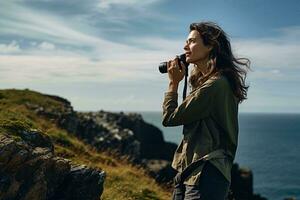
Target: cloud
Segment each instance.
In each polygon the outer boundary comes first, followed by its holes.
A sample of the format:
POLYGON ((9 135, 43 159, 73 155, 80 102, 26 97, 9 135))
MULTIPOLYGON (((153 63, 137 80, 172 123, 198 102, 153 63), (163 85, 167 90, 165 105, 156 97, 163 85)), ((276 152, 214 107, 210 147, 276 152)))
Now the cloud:
MULTIPOLYGON (((87 80, 99 82, 104 82, 124 80, 129 80, 154 79, 159 62, 168 58, 172 58, 175 54, 174 50, 179 42, 155 37, 149 37, 141 39, 137 38, 134 43, 139 47, 114 42, 95 36, 87 31, 84 26, 80 29, 63 19, 46 12, 42 12, 23 6, 16 4, 11 4, 16 12, 2 12, 3 16, 0 20, 0 25, 3 25, 0 31, 0 35, 8 34, 22 38, 22 55, 0 55, 0 68, 2 72, 1 77, 3 81, 24 83, 28 82, 49 81, 82 81, 87 80), (22 66, 20 70, 16 71, 14 70, 22 66), (30 45, 24 45, 24 41, 30 45)), ((20 47, 19 42, 13 41, 14 46, 20 47)))
POLYGON ((286 28, 278 30, 279 34, 278 36, 273 36, 266 38, 242 39, 238 39, 234 40, 233 44, 233 48, 237 55, 241 57, 247 57, 251 60, 252 64, 255 68, 269 68, 288 69, 300 69, 300 62, 299 58, 300 46, 300 40, 296 40, 300 35, 300 27, 286 27, 286 28))
POLYGON ((12 41, 8 44, 0 44, 0 54, 6 54, 17 53, 21 51, 20 47, 14 39, 13 41, 12 41))
MULTIPOLYGON (((0 55, 0 67, 2 70, 7 69, 0 74, 1 81, 10 82, 18 82, 20 83, 46 81, 58 81, 62 82, 75 81, 82 81, 86 80, 99 82, 116 81, 120 79, 126 79, 133 75, 132 70, 128 70, 128 67, 123 68, 116 63, 110 63, 99 61, 92 61, 85 57, 75 56, 57 56, 35 55, 0 55)), ((138 74, 140 78, 143 73, 138 74)))
MULTIPOLYGON (((2 70, 2 80, 23 82, 48 80, 51 81, 82 81, 87 80, 99 82, 117 82, 121 80, 156 80, 160 78, 157 75, 157 65, 162 61, 173 58, 177 54, 182 53, 183 40, 174 40, 148 36, 143 38, 139 38, 134 41, 138 45, 142 44, 148 48, 138 48, 121 44, 115 43, 92 37, 102 47, 94 46, 94 50, 87 53, 79 53, 83 50, 78 51, 62 49, 49 42, 32 42, 36 48, 22 49, 23 55, 4 55, 0 56, 0 67, 2 70), (20 66, 23 68, 17 72, 13 71, 20 66), (47 50, 56 48, 54 52, 47 50), (35 72, 39 72, 38 76, 35 72)), ((239 39, 232 39, 235 52, 240 56, 243 55, 251 59, 253 72, 250 73, 250 77, 257 79, 286 80, 290 78, 296 78, 295 75, 289 74, 287 69, 298 71, 299 62, 293 51, 297 52, 300 50, 298 44, 292 44, 286 34, 279 37, 260 39, 243 40, 239 39), (292 46, 296 49, 291 51, 292 46)), ((20 49, 20 45, 15 41, 11 41, 9 45, 20 49)), ((292 36, 298 33, 290 30, 288 35, 292 36)), ((89 45, 96 45, 91 43, 89 45)))
MULTIPOLYGON (((72 49, 76 51, 83 49, 85 50, 80 53, 85 53, 90 56, 94 55, 96 57, 100 55, 103 57, 107 58, 106 52, 114 52, 113 54, 117 56, 123 54, 124 50, 127 52, 138 52, 139 48, 143 48, 144 45, 138 47, 134 47, 135 43, 131 41, 132 45, 124 44, 124 42, 117 41, 113 39, 109 40, 104 38, 100 35, 96 35, 94 33, 107 27, 92 27, 83 21, 78 25, 77 21, 72 21, 77 17, 66 19, 62 16, 51 14, 51 12, 46 12, 15 3, 12 2, 8 3, 3 3, 0 14, 0 35, 8 36, 18 38, 23 38, 28 41, 31 41, 33 47, 35 42, 46 41, 56 47, 72 49)), ((40 48, 52 48, 54 47, 44 43, 40 48)), ((115 37, 120 38, 120 35, 115 37)), ((117 1, 114 3, 121 3, 117 1)), ((109 21, 111 19, 105 19, 109 21)))
POLYGON ((54 50, 55 49, 55 45, 51 43, 45 42, 43 42, 39 44, 38 47, 39 49, 44 50, 54 50))
MULTIPOLYGON (((0 55, 0 65, 2 80, 19 82, 55 80, 59 81, 92 80, 99 82, 110 82, 122 80, 140 80, 144 79, 151 80, 157 80, 157 65, 162 61, 172 58, 183 51, 185 36, 180 39, 172 39, 146 35, 133 36, 126 41, 132 45, 106 39, 100 35, 96 35, 92 28, 101 29, 106 27, 92 27, 83 23, 75 25, 71 18, 67 20, 61 16, 39 10, 17 3, 1 3, 5 6, 1 8, 0 17, 0 35, 9 35, 22 38, 22 41, 18 41, 14 38, 6 43, 0 44, 0 55), (23 68, 17 71, 13 70, 21 66, 23 68), (23 40, 31 45, 25 46, 23 40)), ((287 69, 299 70, 300 62, 297 55, 300 50, 299 40, 294 40, 300 36, 300 27, 288 27, 278 30, 278 35, 265 38, 254 38, 250 39, 232 38, 233 51, 239 56, 251 58, 252 64, 252 77, 260 79, 280 79, 287 78, 286 73, 287 69)), ((144 10, 143 6, 149 6, 159 2, 158 0, 148 1, 127 0, 129 1, 115 0, 111 1, 103 1, 102 7, 113 10, 115 6, 139 4, 136 9, 144 10)), ((124 12, 124 16, 137 17, 124 12)), ((107 15, 107 20, 115 15, 107 15)), ((119 34, 114 36, 119 38, 119 34)))
POLYGON ((136 6, 147 5, 152 4, 160 0, 142 0, 144 1, 136 0, 100 0, 98 3, 98 7, 101 9, 107 9, 112 8, 110 7, 114 5, 123 6, 136 6))
MULTIPOLYGON (((168 57, 167 51, 155 51, 136 49, 122 45, 112 46, 110 52, 99 52, 99 57, 102 56, 101 59, 94 59, 87 55, 76 52, 56 48, 50 52, 49 49, 53 49, 55 46, 44 42, 39 44, 33 42, 29 48, 22 50, 22 54, 0 55, 0 66, 1 72, 0 76, 2 82, 17 82, 21 83, 47 81, 56 81, 60 82, 77 81, 114 82, 118 82, 124 80, 129 80, 133 81, 140 80, 151 80, 155 79, 158 72, 157 67, 160 61, 168 57)), ((105 48, 109 49, 111 47, 108 46, 105 48)), ((16 42, 15 45, 19 46, 16 42)))
POLYGON ((1 17, 0 22, 1 27, 0 32, 1 35, 13 35, 18 37, 22 37, 27 39, 38 40, 45 40, 64 45, 83 46, 93 46, 100 45, 106 42, 98 38, 85 33, 85 32, 74 27, 64 19, 50 14, 46 12, 37 11, 37 10, 11 3, 10 5, 4 4, 4 8, 2 7, 0 14, 1 17), (7 9, 4 9, 6 5, 7 9))

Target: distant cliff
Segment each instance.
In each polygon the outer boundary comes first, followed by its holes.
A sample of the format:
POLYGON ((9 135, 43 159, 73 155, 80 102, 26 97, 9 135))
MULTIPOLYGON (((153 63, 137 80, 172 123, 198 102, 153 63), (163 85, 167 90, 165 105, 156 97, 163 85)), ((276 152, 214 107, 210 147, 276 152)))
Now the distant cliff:
MULTIPOLYGON (((145 122, 138 113, 115 113, 102 111, 96 112, 78 112, 74 111, 69 101, 60 97, 40 93, 28 90, 0 90, 0 199, 98 199, 102 194, 102 199, 170 199, 170 194, 172 190, 172 179, 175 173, 170 164, 177 145, 164 140, 162 132, 156 127, 145 122), (157 183, 151 182, 150 175, 157 183)), ((251 171, 244 168, 240 169, 236 163, 232 171, 232 189, 228 199, 265 199, 253 193, 253 176, 251 171)))

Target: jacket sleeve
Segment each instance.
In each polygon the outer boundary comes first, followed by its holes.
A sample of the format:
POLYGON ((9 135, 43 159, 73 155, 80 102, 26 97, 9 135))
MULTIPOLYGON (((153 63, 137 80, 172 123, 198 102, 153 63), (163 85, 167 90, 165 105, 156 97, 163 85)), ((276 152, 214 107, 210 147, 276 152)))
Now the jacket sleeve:
POLYGON ((206 117, 210 114, 211 109, 213 102, 213 98, 215 94, 215 84, 209 84, 211 85, 206 85, 198 89, 186 97, 186 98, 178 108, 178 94, 175 92, 166 92, 164 96, 163 106, 162 126, 176 126, 188 124, 206 117))

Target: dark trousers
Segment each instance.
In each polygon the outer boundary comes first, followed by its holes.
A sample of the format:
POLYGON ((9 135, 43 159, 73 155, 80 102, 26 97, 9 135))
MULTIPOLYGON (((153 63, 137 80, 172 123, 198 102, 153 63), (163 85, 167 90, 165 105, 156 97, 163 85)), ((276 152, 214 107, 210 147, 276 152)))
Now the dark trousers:
POLYGON ((200 180, 198 185, 175 185, 175 186, 172 199, 175 200, 224 200, 226 197, 229 190, 230 184, 220 171, 214 166, 210 163, 206 162, 203 168, 201 175, 200 180))

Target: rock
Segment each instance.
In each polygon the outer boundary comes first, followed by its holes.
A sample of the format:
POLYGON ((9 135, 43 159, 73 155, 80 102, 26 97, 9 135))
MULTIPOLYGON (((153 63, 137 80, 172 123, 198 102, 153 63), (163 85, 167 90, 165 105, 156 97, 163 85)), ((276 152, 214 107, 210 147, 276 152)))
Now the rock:
POLYGON ((156 127, 145 122, 140 114, 133 113, 125 114, 122 112, 118 113, 106 112, 102 111, 96 112, 75 112, 72 107, 69 101, 59 97, 53 96, 47 96, 62 103, 62 108, 47 108, 27 102, 26 106, 38 114, 52 120, 62 128, 75 135, 86 142, 94 146, 99 150, 113 151, 126 156, 135 163, 139 163, 143 159, 158 159, 171 161, 177 146, 176 144, 164 141, 162 132, 156 127))
POLYGON ((234 162, 234 164, 231 171, 232 180, 230 188, 231 192, 228 199, 243 200, 268 200, 264 197, 259 196, 261 195, 255 194, 253 192, 253 175, 252 171, 248 168, 240 168, 238 164, 234 162))
POLYGON ((70 200, 93 199, 99 199, 95 197, 99 196, 100 195, 98 194, 103 192, 103 183, 105 178, 105 174, 103 171, 99 172, 82 165, 78 165, 80 166, 72 166, 71 170, 70 171, 66 177, 62 185, 64 185, 65 186, 63 190, 56 195, 53 199, 62 200, 66 200, 70 199, 70 200), (87 184, 82 184, 85 183, 87 184))
POLYGON ((54 147, 50 139, 47 135, 40 133, 38 130, 34 129, 29 130, 31 131, 23 130, 20 133, 19 131, 19 136, 27 143, 32 146, 39 147, 49 148, 50 151, 53 151, 54 149, 54 147))
POLYGON ((153 177, 158 183, 169 183, 171 184, 177 172, 171 167, 171 163, 170 161, 162 160, 144 159, 142 162, 142 163, 147 170, 148 168, 149 175, 153 177))
POLYGON ((286 197, 288 198, 284 198, 284 200, 296 200, 296 198, 294 197, 286 197))
POLYGON ((70 101, 67 100, 67 99, 54 95, 45 94, 45 96, 50 98, 56 101, 60 102, 69 107, 71 107, 71 105, 70 101))
POLYGON ((239 199, 249 199, 252 197, 253 193, 253 176, 251 170, 244 168, 239 168, 238 164, 234 164, 232 168, 232 182, 231 187, 234 192, 235 190, 234 196, 239 199))
POLYGON ((24 200, 50 200, 55 199, 66 191, 70 192, 69 194, 65 194, 62 199, 74 199, 73 194, 77 194, 80 199, 98 199, 102 193, 104 180, 105 175, 103 171, 79 166, 85 169, 80 172, 80 176, 74 172, 74 165, 68 160, 54 156, 53 145, 48 137, 36 130, 30 130, 26 131, 22 130, 17 135, 20 137, 12 136, 11 134, 1 133, 0 136, 0 199, 3 200, 17 199, 24 200), (81 181, 78 181, 79 177, 81 181))
MULTIPOLYGON (((92 120, 92 121, 89 127, 94 127, 89 129, 89 132, 98 127, 102 127, 102 134, 99 130, 96 138, 95 136, 96 141, 94 145, 99 147, 103 146, 108 148, 117 149, 123 154, 127 155, 133 158, 134 161, 140 162, 141 159, 157 159, 172 160, 173 154, 177 148, 176 144, 164 141, 163 134, 159 129, 152 125, 147 123, 142 119, 141 115, 132 113, 128 114, 120 113, 115 113, 100 111, 101 112, 78 113, 78 116, 92 120)), ((83 120, 78 120, 81 122, 83 120)))

